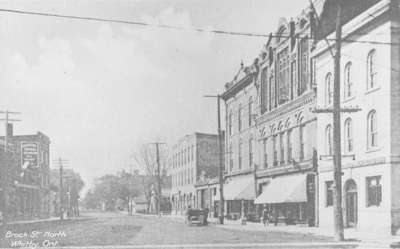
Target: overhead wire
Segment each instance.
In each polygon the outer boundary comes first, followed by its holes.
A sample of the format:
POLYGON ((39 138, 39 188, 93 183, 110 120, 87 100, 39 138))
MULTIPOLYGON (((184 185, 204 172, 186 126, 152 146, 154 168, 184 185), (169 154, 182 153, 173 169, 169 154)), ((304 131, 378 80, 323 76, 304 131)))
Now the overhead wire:
MULTIPOLYGON (((144 26, 160 28, 175 30, 187 31, 191 31, 205 33, 211 33, 225 35, 239 36, 277 38, 291 38, 292 36, 288 35, 272 33, 267 34, 251 32, 244 32, 201 28, 177 26, 165 24, 160 24, 137 21, 118 19, 104 18, 72 15, 60 14, 48 12, 39 12, 23 10, 12 9, 8 9, 0 8, 0 12, 10 13, 24 15, 34 15, 39 16, 60 18, 69 19, 90 21, 103 22, 115 23, 131 25, 144 26)), ((384 45, 400 45, 400 43, 384 42, 376 41, 360 40, 346 39, 342 39, 342 42, 353 43, 381 44, 384 45)), ((304 37, 299 37, 302 39, 313 39, 315 38, 306 36, 304 37)), ((327 40, 336 41, 336 39, 331 38, 327 38, 327 40)))

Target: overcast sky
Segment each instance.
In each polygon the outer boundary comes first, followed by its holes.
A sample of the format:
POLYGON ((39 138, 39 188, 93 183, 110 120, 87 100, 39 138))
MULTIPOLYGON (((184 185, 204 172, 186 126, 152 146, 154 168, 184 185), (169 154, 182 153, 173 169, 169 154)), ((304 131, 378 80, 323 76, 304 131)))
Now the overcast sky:
MULTIPOLYGON (((89 187, 93 183, 93 179, 107 173, 113 173, 122 169, 128 169, 133 160, 129 157, 139 144, 158 140, 171 144, 181 137, 194 131, 216 133, 216 113, 215 100, 202 98, 203 94, 221 93, 225 82, 232 80, 242 60, 247 66, 257 57, 267 39, 263 38, 207 34, 137 26, 14 14, 0 12, 0 109, 20 111, 22 122, 15 123, 15 134, 29 134, 41 131, 51 138, 51 158, 64 157, 70 161, 69 166, 80 173, 89 187)), ((34 0, 0 0, 0 8, 49 12, 61 14, 111 18, 188 27, 262 33, 276 32, 279 18, 297 16, 308 4, 307 0, 115 0, 34 0)))

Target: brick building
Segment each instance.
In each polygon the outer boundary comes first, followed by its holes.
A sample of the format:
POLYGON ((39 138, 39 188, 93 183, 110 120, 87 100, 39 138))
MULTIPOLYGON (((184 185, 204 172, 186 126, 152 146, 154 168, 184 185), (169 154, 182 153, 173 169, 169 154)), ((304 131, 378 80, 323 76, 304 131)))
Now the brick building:
POLYGON ((236 219, 250 212, 254 212, 255 186, 255 157, 257 138, 255 122, 257 94, 257 89, 255 83, 257 79, 259 70, 258 65, 258 59, 251 66, 245 67, 242 62, 239 70, 232 81, 225 85, 225 91, 222 96, 226 106, 226 132, 225 141, 226 147, 224 192, 225 206, 225 214, 230 218, 236 219))
POLYGON ((257 163, 258 167, 256 172, 258 197, 255 203, 267 205, 275 219, 284 220, 288 223, 307 223, 314 226, 317 215, 315 211, 316 205, 315 183, 316 167, 316 140, 315 132, 317 125, 316 114, 311 111, 315 108, 316 98, 316 90, 313 81, 314 69, 311 59, 312 44, 316 27, 316 21, 315 14, 312 8, 308 8, 297 17, 288 21, 284 18, 280 19, 276 32, 279 36, 269 38, 258 59, 259 75, 256 82, 258 106, 256 123, 258 152, 257 163))
MULTIPOLYGON (((3 156, 0 156, 2 167, 8 167, 8 186, 7 190, 8 194, 8 202, 7 213, 9 219, 28 219, 34 217, 48 217, 50 213, 49 175, 49 163, 50 141, 47 136, 40 132, 34 135, 14 135, 12 131, 12 126, 9 126, 8 133, 8 153, 2 153, 3 156)), ((0 148, 4 152, 4 141, 0 148)), ((5 137, 0 137, 3 142, 5 137)))
POLYGON ((172 212, 176 214, 182 214, 189 205, 193 207, 198 207, 198 198, 202 197, 197 195, 195 185, 199 178, 200 179, 216 177, 218 173, 219 158, 218 155, 218 135, 199 133, 193 133, 182 138, 172 147, 169 153, 170 173, 172 177, 172 187, 171 194, 172 212))

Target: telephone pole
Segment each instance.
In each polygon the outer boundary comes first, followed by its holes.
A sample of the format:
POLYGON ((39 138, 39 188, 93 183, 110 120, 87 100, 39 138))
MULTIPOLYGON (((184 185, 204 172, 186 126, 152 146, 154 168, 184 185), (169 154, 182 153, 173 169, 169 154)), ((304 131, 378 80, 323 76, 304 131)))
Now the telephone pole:
POLYGON ((342 208, 342 177, 341 154, 341 128, 340 87, 340 73, 342 33, 342 0, 337 0, 336 33, 335 51, 334 64, 334 81, 333 104, 333 149, 334 155, 333 159, 334 165, 334 212, 334 217, 335 239, 339 241, 343 241, 344 239, 343 215, 342 208))
POLYGON ((206 95, 203 97, 212 98, 217 98, 217 112, 218 132, 218 147, 219 151, 218 155, 219 161, 219 190, 220 194, 219 209, 218 213, 219 219, 219 224, 224 224, 224 203, 223 188, 224 178, 223 174, 224 168, 222 156, 223 152, 222 135, 221 127, 220 108, 220 103, 221 95, 217 94, 219 95, 206 95))
POLYGON ((8 144, 8 137, 12 135, 10 131, 11 127, 10 126, 10 122, 13 122, 22 121, 18 119, 12 119, 8 116, 11 114, 17 115, 22 113, 18 112, 14 112, 6 110, 7 111, 0 111, 1 114, 5 114, 5 118, 1 118, 0 121, 4 121, 5 125, 4 147, 4 151, 5 153, 4 157, 6 160, 3 165, 1 172, 1 175, 3 175, 2 182, 1 187, 2 185, 2 196, 3 204, 1 208, 2 208, 2 213, 3 219, 1 224, 6 225, 8 221, 8 211, 9 199, 8 188, 12 179, 9 179, 9 170, 10 166, 9 157, 10 159, 8 144))
POLYGON ((60 210, 60 220, 63 220, 64 218, 64 191, 63 180, 64 174, 63 176, 64 165, 62 165, 68 162, 68 160, 62 159, 60 156, 59 159, 54 161, 56 163, 58 163, 59 171, 59 192, 60 210))
MULTIPOLYGON (((342 8, 343 0, 336 0, 337 11, 336 15, 335 48, 334 54, 332 51, 334 62, 334 74, 333 109, 317 109, 313 112, 320 113, 333 113, 333 155, 320 156, 320 158, 325 157, 333 157, 334 175, 334 195, 333 199, 334 221, 334 227, 335 239, 338 241, 344 241, 343 209, 342 208, 342 168, 341 161, 342 157, 347 157, 352 156, 354 161, 355 155, 347 155, 343 156, 341 153, 341 113, 352 113, 360 111, 361 109, 357 107, 347 107, 341 108, 340 103, 340 71, 342 36, 342 8)), ((329 50, 331 49, 329 42, 325 38, 329 50)))
POLYGON ((161 175, 160 162, 159 147, 161 144, 165 144, 166 143, 154 142, 156 143, 151 143, 154 144, 156 147, 156 154, 157 172, 157 189, 158 195, 157 193, 158 198, 157 203, 157 213, 160 218, 161 215, 161 211, 160 213, 161 205, 162 194, 161 191, 162 191, 161 186, 161 175))

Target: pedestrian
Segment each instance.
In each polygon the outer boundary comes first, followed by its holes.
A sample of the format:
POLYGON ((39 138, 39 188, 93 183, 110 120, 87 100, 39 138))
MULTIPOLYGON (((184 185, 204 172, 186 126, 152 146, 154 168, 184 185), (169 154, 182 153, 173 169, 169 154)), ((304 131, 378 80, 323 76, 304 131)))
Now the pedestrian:
POLYGON ((262 212, 262 218, 264 226, 269 225, 269 213, 267 207, 266 209, 266 205, 264 205, 264 208, 262 212))
POLYGON ((208 220, 207 220, 209 212, 209 209, 206 207, 204 210, 204 223, 203 221, 204 225, 207 225, 208 224, 208 220))

